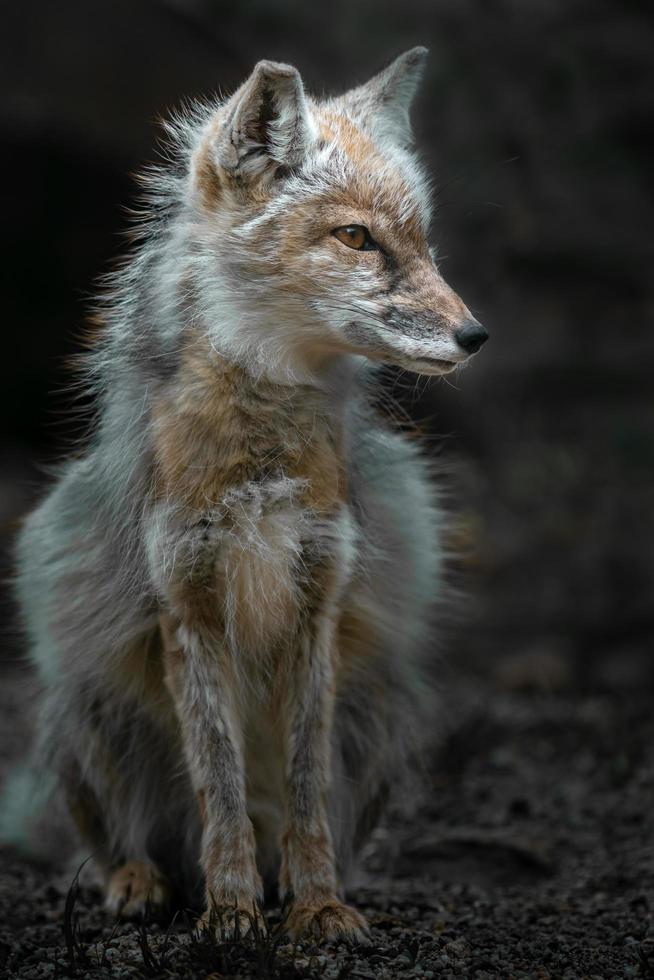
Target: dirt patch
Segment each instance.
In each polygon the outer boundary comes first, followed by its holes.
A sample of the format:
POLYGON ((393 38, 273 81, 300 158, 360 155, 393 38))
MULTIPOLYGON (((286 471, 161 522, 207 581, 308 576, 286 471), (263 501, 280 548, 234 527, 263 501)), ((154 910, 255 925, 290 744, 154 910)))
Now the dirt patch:
MULTIPOLYGON (((98 896, 86 888, 71 896, 72 869, 55 870, 29 863, 7 849, 0 851, 0 968, 10 977, 60 977, 315 978, 506 978, 654 977, 654 835, 651 816, 654 799, 654 719, 648 690, 569 687, 550 694, 516 687, 499 671, 498 678, 475 676, 457 680, 451 687, 449 733, 425 775, 425 800, 411 819, 395 817, 377 833, 366 855, 366 881, 351 898, 369 915, 373 942, 366 948, 291 946, 278 935, 279 909, 267 911, 270 935, 237 942, 211 942, 193 933, 193 921, 180 914, 174 923, 117 924, 101 908, 98 896)), ((21 743, 19 702, 25 681, 12 674, 3 685, 3 717, 12 730, 1 742, 15 752, 21 743)))

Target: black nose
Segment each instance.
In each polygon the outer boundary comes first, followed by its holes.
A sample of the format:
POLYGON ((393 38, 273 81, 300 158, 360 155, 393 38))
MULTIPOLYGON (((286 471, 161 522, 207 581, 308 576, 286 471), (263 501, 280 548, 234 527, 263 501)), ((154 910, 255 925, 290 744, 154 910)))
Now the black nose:
POLYGON ((475 319, 468 319, 454 333, 455 338, 460 347, 468 353, 472 354, 478 351, 489 336, 485 328, 475 319))

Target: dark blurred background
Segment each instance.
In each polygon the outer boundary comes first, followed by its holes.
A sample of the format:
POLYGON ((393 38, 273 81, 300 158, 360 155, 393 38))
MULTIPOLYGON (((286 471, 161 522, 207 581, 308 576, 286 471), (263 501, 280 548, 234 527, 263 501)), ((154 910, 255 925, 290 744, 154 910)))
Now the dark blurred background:
MULTIPOLYGON (((654 560, 654 406, 652 374, 652 191, 647 153, 654 115, 654 25, 649 3, 576 0, 360 0, 343 3, 183 0, 24 1, 4 5, 0 59, 3 343, 0 365, 0 422, 3 447, 0 502, 4 573, 13 529, 46 480, 44 469, 68 451, 76 430, 66 359, 77 351, 97 279, 125 249, 126 210, 136 195, 130 174, 155 157, 156 119, 187 97, 234 89, 260 57, 289 61, 300 67, 309 90, 337 92, 365 79, 396 53, 419 42, 431 48, 428 75, 415 111, 417 138, 440 189, 433 237, 446 257, 443 273, 490 330, 492 339, 471 368, 454 381, 390 387, 442 440, 441 456, 456 463, 454 503, 468 596, 451 646, 460 662, 473 671, 500 672, 506 684, 641 686, 654 681, 648 644, 654 622, 650 590, 654 560)), ((5 656, 20 648, 5 597, 5 656)))

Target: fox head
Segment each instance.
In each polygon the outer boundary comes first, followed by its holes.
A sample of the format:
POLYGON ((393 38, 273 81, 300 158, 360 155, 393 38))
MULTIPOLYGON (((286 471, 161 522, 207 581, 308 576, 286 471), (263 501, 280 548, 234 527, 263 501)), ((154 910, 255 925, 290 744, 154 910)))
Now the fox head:
POLYGON ((230 99, 209 111, 193 140, 186 196, 190 215, 191 272, 205 325, 217 351, 248 361, 255 370, 287 369, 291 374, 299 364, 313 369, 343 353, 358 354, 424 374, 444 375, 478 351, 488 335, 439 273, 427 240, 430 221, 429 188, 412 148, 409 111, 424 65, 426 49, 414 47, 369 81, 342 96, 318 101, 306 95, 298 70, 288 65, 263 60, 230 99))

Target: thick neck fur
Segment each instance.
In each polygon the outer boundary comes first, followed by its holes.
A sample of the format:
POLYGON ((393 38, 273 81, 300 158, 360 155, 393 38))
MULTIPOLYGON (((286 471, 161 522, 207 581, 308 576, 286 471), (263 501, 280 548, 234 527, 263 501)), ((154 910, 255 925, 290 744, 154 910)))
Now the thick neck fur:
POLYGON ((267 480, 296 480, 301 501, 319 512, 330 512, 345 495, 343 416, 343 404, 333 378, 325 374, 323 386, 280 384, 267 378, 254 378, 245 368, 218 355, 205 337, 199 333, 185 352, 175 376, 156 398, 154 409, 156 474, 155 494, 175 498, 181 504, 202 512, 219 505, 231 491, 267 480))

